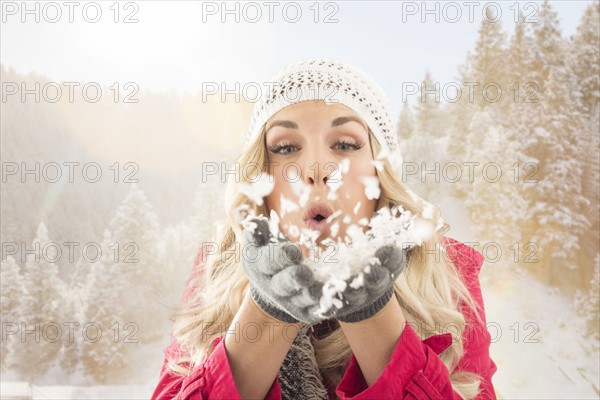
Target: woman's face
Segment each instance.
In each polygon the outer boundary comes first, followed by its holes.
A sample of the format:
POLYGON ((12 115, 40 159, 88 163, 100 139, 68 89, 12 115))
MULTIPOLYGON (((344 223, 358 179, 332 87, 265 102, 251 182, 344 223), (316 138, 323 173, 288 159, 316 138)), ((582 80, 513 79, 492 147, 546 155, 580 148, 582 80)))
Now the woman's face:
POLYGON ((364 222, 374 214, 377 198, 367 198, 362 177, 376 177, 368 131, 366 125, 356 113, 347 107, 338 103, 327 104, 322 101, 305 101, 286 107, 275 114, 266 122, 266 138, 268 173, 274 176, 274 189, 265 199, 267 209, 276 211, 280 218, 280 229, 290 240, 299 241, 298 233, 305 229, 312 229, 319 232, 317 243, 328 237, 334 240, 345 237, 348 227, 353 224, 364 228, 364 222), (331 212, 335 217, 322 218, 331 212), (347 169, 339 167, 347 163, 347 169))

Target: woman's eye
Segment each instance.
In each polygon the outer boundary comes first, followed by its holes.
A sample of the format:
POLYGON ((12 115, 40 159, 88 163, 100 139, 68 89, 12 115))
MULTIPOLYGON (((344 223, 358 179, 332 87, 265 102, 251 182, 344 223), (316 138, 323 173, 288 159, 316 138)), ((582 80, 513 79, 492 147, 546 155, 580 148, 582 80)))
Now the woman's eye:
POLYGON ((283 143, 281 144, 275 145, 270 147, 269 150, 274 153, 281 154, 288 154, 292 152, 296 149, 296 146, 292 144, 283 143))
MULTIPOLYGON (((287 143, 283 142, 269 147, 269 149, 272 153, 286 155, 294 152, 299 150, 296 145, 291 143, 287 143)), ((364 145, 351 141, 338 141, 333 147, 338 150, 343 152, 347 152, 360 149, 364 145)))
POLYGON ((340 141, 336 143, 336 147, 340 150, 342 151, 346 151, 357 150, 361 148, 363 146, 358 143, 347 141, 340 141))

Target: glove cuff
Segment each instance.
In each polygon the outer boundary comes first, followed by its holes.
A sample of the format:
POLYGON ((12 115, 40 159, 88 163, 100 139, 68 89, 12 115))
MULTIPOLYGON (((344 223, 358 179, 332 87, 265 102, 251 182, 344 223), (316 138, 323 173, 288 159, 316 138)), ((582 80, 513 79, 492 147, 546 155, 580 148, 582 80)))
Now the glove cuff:
POLYGON ((355 323, 369 318, 373 316, 381 310, 384 306, 388 304, 394 293, 394 287, 392 284, 381 297, 374 302, 367 306, 355 312, 335 318, 338 320, 345 323, 355 323))
POLYGON ((251 296, 253 300, 257 305, 260 308, 266 313, 271 316, 283 322, 290 323, 295 323, 299 322, 299 321, 280 309, 270 301, 262 297, 257 289, 252 285, 250 285, 251 296))

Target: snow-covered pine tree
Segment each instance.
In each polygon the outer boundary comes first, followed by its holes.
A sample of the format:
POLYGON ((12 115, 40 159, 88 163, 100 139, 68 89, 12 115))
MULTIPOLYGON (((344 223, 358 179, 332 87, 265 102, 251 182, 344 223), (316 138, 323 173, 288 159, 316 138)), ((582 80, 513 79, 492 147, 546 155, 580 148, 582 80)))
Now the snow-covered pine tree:
POLYGON ((54 260, 58 259, 56 247, 49 238, 48 231, 45 224, 41 222, 38 227, 31 248, 38 249, 35 254, 27 254, 24 272, 24 287, 26 291, 22 304, 23 311, 21 320, 25 325, 26 329, 32 332, 25 335, 22 373, 25 379, 33 382, 58 362, 58 356, 62 345, 61 338, 63 323, 64 285, 58 275, 58 268, 54 260), (60 334, 57 329, 61 329, 60 334))
POLYGON ((535 132, 537 127, 542 125, 542 118, 539 85, 536 80, 539 76, 534 69, 532 50, 534 41, 531 30, 531 23, 525 21, 524 16, 520 13, 507 49, 507 82, 510 90, 507 94, 509 102, 507 107, 503 108, 497 120, 504 127, 503 140, 496 149, 490 148, 489 151, 498 152, 498 157, 504 161, 503 171, 512 181, 511 188, 512 194, 495 200, 503 202, 506 208, 503 213, 521 217, 520 221, 509 217, 514 243, 503 249, 512 261, 527 267, 538 265, 536 244, 531 244, 530 232, 527 228, 532 218, 529 213, 532 197, 531 188, 540 177, 538 171, 539 159, 535 158, 537 154, 533 151, 539 142, 535 132), (504 151, 505 157, 500 156, 504 151))
POLYGON ((118 254, 115 265, 119 272, 119 281, 124 285, 112 286, 112 290, 119 290, 119 296, 124 307, 120 324, 135 323, 139 328, 139 334, 140 342, 145 343, 161 340, 163 328, 161 322, 166 316, 166 310, 159 304, 163 294, 162 280, 163 270, 160 264, 158 244, 159 228, 158 220, 152 206, 141 189, 134 183, 126 197, 118 208, 114 217, 110 223, 110 230, 113 236, 114 244, 118 249, 118 254))
MULTIPOLYGON (((403 162, 407 161, 406 157, 410 152, 411 143, 412 143, 416 140, 415 131, 415 116, 409 103, 410 102, 405 102, 401 110, 396 130, 399 148, 401 153, 403 156, 403 162)), ((402 176, 398 177, 405 183, 408 183, 403 171, 402 176)))
MULTIPOLYGON (((506 63, 507 54, 506 45, 506 35, 503 31, 501 22, 496 20, 498 16, 493 13, 491 8, 486 8, 486 17, 482 21, 478 33, 478 38, 473 52, 469 53, 466 63, 459 71, 465 87, 462 102, 463 113, 468 112, 463 116, 468 118, 461 123, 465 133, 462 139, 462 145, 466 148, 463 152, 466 161, 477 162, 473 154, 480 154, 486 141, 487 128, 472 130, 473 119, 478 111, 490 109, 490 115, 494 117, 495 125, 504 121, 503 115, 510 102, 510 94, 508 90, 507 68, 506 63), (465 107, 464 102, 472 102, 474 107, 465 107), (470 86, 466 82, 471 82, 470 86)), ((469 184, 461 181, 463 187, 459 191, 466 195, 469 184)))
POLYGON ((160 256, 161 264, 165 272, 164 280, 165 290, 164 303, 169 307, 174 308, 178 306, 186 283, 191 273, 195 258, 200 246, 200 241, 198 238, 198 232, 194 232, 187 219, 174 226, 164 229, 160 242, 160 256))
POLYGON ((514 262, 514 252, 513 247, 522 240, 520 227, 524 222, 528 204, 525 197, 523 188, 513 167, 514 161, 522 158, 519 141, 509 138, 508 133, 502 125, 502 121, 494 112, 493 108, 487 108, 476 113, 469 130, 480 133, 472 136, 486 139, 474 144, 470 143, 472 158, 480 164, 475 168, 476 173, 473 182, 465 200, 465 205, 474 223, 472 232, 476 238, 484 243, 490 243, 491 249, 499 248, 499 256, 503 262, 514 262))
POLYGON ((539 86, 540 74, 534 68, 535 64, 532 50, 535 44, 530 23, 525 21, 525 17, 519 12, 518 22, 515 25, 515 29, 509 43, 506 55, 506 63, 509 67, 506 70, 506 82, 508 86, 508 90, 506 94, 506 99, 509 103, 507 108, 503 110, 509 124, 514 121, 515 117, 521 117, 521 121, 530 122, 531 113, 539 113, 539 108, 537 107, 540 103, 539 86))
POLYGON ((443 132, 440 119, 440 112, 442 100, 441 95, 440 83, 434 82, 432 75, 428 69, 419 90, 419 96, 414 106, 415 112, 416 128, 416 132, 419 139, 426 140, 436 139, 442 136, 443 132))
POLYGON ((532 241, 538 244, 540 249, 540 263, 536 271, 547 283, 559 285, 566 289, 573 289, 582 285, 579 274, 572 271, 577 267, 577 260, 580 247, 579 239, 590 227, 587 216, 589 202, 582 194, 582 181, 584 165, 581 155, 584 149, 582 148, 586 127, 578 106, 578 102, 570 95, 576 84, 574 75, 568 65, 549 69, 549 80, 545 83, 542 104, 543 120, 541 126, 537 127, 535 132, 538 139, 536 156, 540 161, 539 182, 532 186, 533 203, 530 224, 532 241))
POLYGON ((587 217, 590 224, 591 228, 581 233, 579 240, 581 246, 581 250, 578 263, 583 282, 589 281, 594 271, 585 267, 589 266, 589 261, 594 258, 598 250, 598 243, 600 243, 600 104, 596 104, 596 111, 588 121, 584 133, 581 138, 581 149, 579 157, 583 163, 583 171, 581 180, 582 188, 582 194, 589 203, 589 205, 584 212, 587 217))
MULTIPOLYGON (((208 175, 202 179, 195 192, 193 200, 194 214, 189 220, 189 225, 192 230, 193 236, 189 238, 188 245, 194 248, 194 257, 199 250, 202 242, 214 240, 220 224, 226 217, 224 200, 227 187, 227 180, 234 180, 238 182, 244 177, 240 174, 246 174, 251 176, 254 172, 251 170, 242 170, 237 166, 237 175, 221 173, 226 169, 233 172, 235 163, 239 154, 236 152, 221 151, 220 154, 215 154, 215 159, 224 162, 219 170, 220 174, 208 175)), ((272 174, 272 171, 266 171, 272 174)))
POLYGON ((81 343, 81 360, 84 374, 90 377, 97 384, 125 382, 130 375, 125 372, 132 352, 128 351, 131 345, 125 342, 127 333, 124 327, 126 321, 125 316, 131 312, 128 303, 123 302, 123 292, 131 283, 124 280, 122 270, 115 262, 113 240, 108 229, 104 233, 101 247, 102 253, 100 260, 90 265, 89 283, 86 287, 88 291, 85 296, 86 302, 84 312, 86 327, 83 331, 83 338, 77 338, 81 343))
POLYGON ((415 104, 414 127, 411 139, 401 143, 404 162, 407 168, 409 164, 418 172, 414 174, 406 174, 402 179, 421 196, 433 202, 441 189, 440 185, 443 185, 441 173, 434 173, 435 170, 441 171, 445 156, 447 139, 445 137, 444 114, 441 105, 442 101, 440 85, 435 83, 430 72, 427 71, 420 88, 419 95, 415 104), (433 171, 427 174, 426 171, 433 171))
POLYGON ((478 32, 478 37, 474 51, 468 61, 470 64, 468 81, 478 83, 473 89, 474 97, 474 102, 481 108, 485 108, 491 106, 499 107, 506 102, 507 97, 506 70, 507 72, 506 57, 506 36, 502 29, 502 25, 500 21, 495 20, 499 17, 493 13, 491 8, 486 8, 486 17, 482 22, 478 32), (496 102, 496 98, 501 99, 496 102))
POLYGON ((91 283, 90 279, 92 270, 94 264, 92 259, 88 260, 81 257, 75 265, 74 270, 70 275, 69 284, 69 288, 74 310, 72 311, 73 317, 79 319, 77 320, 82 321, 84 308, 87 303, 86 297, 88 294, 91 283))
MULTIPOLYGON (((206 177, 205 181, 200 183, 194 195, 193 206, 195 211, 194 215, 190 218, 190 226, 192 227, 194 235, 194 240, 199 247, 201 242, 212 240, 215 227, 215 222, 225 218, 225 210, 224 199, 226 187, 226 183, 221 175, 211 175, 206 177)), ((239 181, 240 177, 229 176, 229 179, 235 179, 239 181)), ((227 168, 234 169, 230 163, 227 168)))
MULTIPOLYGON (((539 163, 544 151, 538 144, 543 140, 537 135, 544 130, 539 128, 543 126, 542 92, 547 76, 546 68, 540 64, 540 59, 545 59, 544 52, 548 48, 553 47, 560 50, 562 45, 549 46, 548 43, 553 43, 560 40, 560 36, 545 42, 541 39, 544 35, 540 33, 541 27, 537 26, 533 28, 532 23, 525 21, 523 15, 519 13, 519 20, 515 26, 515 30, 509 45, 507 59, 509 65, 508 76, 511 87, 510 95, 511 99, 504 119, 510 137, 521 141, 523 150, 526 157, 524 160, 516 160, 523 167, 527 169, 526 162, 539 163), (541 48, 537 48, 538 44, 541 48)), ((560 35, 558 29, 551 23, 546 23, 551 35, 560 35)), ((551 18, 553 14, 546 9, 545 15, 551 18)))
MULTIPOLYGON (((534 44, 531 29, 531 24, 525 21, 525 18, 521 12, 518 13, 518 21, 515 25, 514 31, 510 39, 506 54, 506 64, 510 67, 506 69, 507 80, 509 84, 520 83, 522 85, 527 82, 527 79, 531 79, 531 75, 533 64, 533 55, 531 50, 534 44)), ((511 100, 515 100, 514 95, 515 89, 511 89, 511 93, 507 95, 512 96, 511 100)))
MULTIPOLYGON (((399 120, 397 126, 397 135, 400 145, 404 144, 406 140, 411 140, 414 132, 415 126, 415 117, 409 102, 405 102, 402 108, 399 116, 399 120)), ((403 151, 402 154, 406 154, 403 151)))
POLYGON ((535 63, 532 51, 535 43, 531 30, 531 24, 524 21, 523 15, 519 12, 519 20, 516 25, 507 50, 507 64, 511 66, 507 70, 507 79, 511 89, 508 95, 510 99, 510 104, 505 115, 506 127, 518 138, 525 141, 539 121, 541 114, 539 86, 541 75, 534 68, 535 63))
POLYGON ((0 368, 2 372, 13 371, 19 371, 17 354, 20 354, 20 342, 21 340, 20 327, 22 319, 22 300, 25 294, 23 278, 20 272, 19 266, 12 256, 7 256, 6 260, 2 261, 0 269, 0 313, 3 326, 2 332, 0 368), (8 334, 10 325, 10 332, 16 331, 15 334, 8 334))
MULTIPOLYGON (((461 96, 459 100, 455 102, 448 103, 445 107, 447 115, 446 121, 447 129, 447 141, 446 156, 450 161, 458 163, 462 167, 466 167, 465 162, 473 161, 469 149, 466 144, 469 139, 470 126, 473 118, 478 109, 478 105, 474 102, 474 98, 472 102, 466 87, 461 90, 461 96)), ((457 198, 464 199, 467 193, 471 188, 467 178, 463 176, 460 181, 449 186, 447 194, 457 198)), ((472 81, 469 62, 458 66, 458 76, 456 80, 463 83, 472 81)), ((467 54, 467 59, 471 58, 471 54, 467 54)))
POLYGON ((595 271, 590 267, 590 260, 594 258, 598 250, 598 244, 600 240, 600 212, 599 207, 600 197, 600 178, 599 174, 600 164, 600 37, 600 2, 595 2, 586 8, 575 33, 570 39, 568 63, 576 76, 576 85, 572 96, 580 101, 580 111, 583 115, 586 122, 585 132, 580 135, 580 149, 579 157, 584 163, 582 181, 582 194, 589 202, 586 213, 592 228, 579 237, 581 248, 578 261, 582 282, 589 282, 595 271))
POLYGON ((577 86, 579 90, 584 113, 589 117, 593 117, 600 102, 600 8, 600 2, 595 2, 587 7, 583 15, 575 33, 571 38, 570 49, 571 56, 569 59, 571 67, 577 78, 577 86))
POLYGON ((538 75, 533 79, 539 84, 541 94, 545 93, 545 86, 550 78, 550 74, 552 69, 563 67, 566 63, 566 45, 564 40, 561 36, 561 29, 557 13, 553 8, 548 0, 545 0, 540 7, 539 11, 535 17, 538 21, 533 26, 534 43, 533 52, 534 56, 533 63, 533 69, 538 75))
MULTIPOLYGON (((81 332, 81 328, 88 322, 85 315, 85 307, 88 303, 88 299, 89 289, 92 284, 91 277, 91 270, 94 263, 81 257, 75 265, 74 270, 69 277, 69 283, 64 292, 64 311, 65 321, 75 324, 76 332, 81 332)), ((73 376, 79 367, 82 357, 82 344, 84 340, 79 333, 74 338, 64 334, 60 356, 60 366, 69 376, 73 376)))

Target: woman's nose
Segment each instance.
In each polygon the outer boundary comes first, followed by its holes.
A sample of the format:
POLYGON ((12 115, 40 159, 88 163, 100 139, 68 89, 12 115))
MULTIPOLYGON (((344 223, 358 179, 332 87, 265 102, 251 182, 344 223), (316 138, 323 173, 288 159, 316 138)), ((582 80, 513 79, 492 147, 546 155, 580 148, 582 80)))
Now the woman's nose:
POLYGON ((316 162, 314 166, 309 167, 308 173, 305 173, 306 179, 305 177, 305 182, 310 185, 322 184, 326 184, 329 178, 329 174, 324 172, 316 162))
POLYGON ((297 161, 300 165, 301 170, 304 183, 313 186, 326 185, 335 169, 336 165, 335 159, 330 155, 325 144, 316 140, 306 144, 301 155, 297 161))
POLYGON ((303 169, 304 182, 309 185, 326 185, 335 167, 335 163, 331 162, 321 159, 313 159, 309 162, 303 163, 302 169, 303 169))

